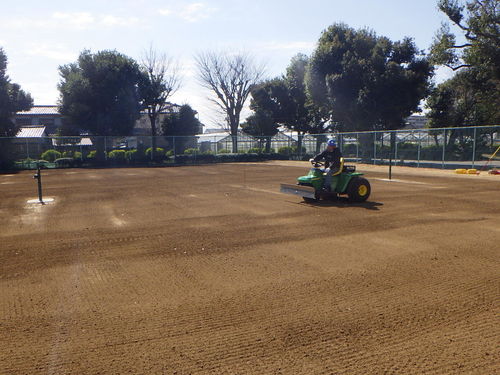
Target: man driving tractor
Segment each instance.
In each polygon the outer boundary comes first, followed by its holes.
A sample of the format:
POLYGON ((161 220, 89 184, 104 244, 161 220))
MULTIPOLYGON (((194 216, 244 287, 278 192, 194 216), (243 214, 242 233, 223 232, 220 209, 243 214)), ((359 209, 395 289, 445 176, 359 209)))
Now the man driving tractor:
POLYGON ((332 139, 327 142, 327 148, 322 152, 314 157, 310 161, 318 162, 324 160, 325 164, 325 177, 324 181, 323 190, 328 191, 332 191, 336 188, 331 186, 332 180, 332 176, 340 171, 341 165, 341 161, 342 155, 340 151, 337 147, 336 141, 332 139))

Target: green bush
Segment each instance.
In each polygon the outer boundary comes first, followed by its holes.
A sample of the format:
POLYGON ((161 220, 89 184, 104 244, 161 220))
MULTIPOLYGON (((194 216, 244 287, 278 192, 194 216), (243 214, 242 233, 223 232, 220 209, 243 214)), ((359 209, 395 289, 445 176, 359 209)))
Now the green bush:
POLYGON ((247 152, 247 153, 252 154, 259 154, 265 151, 261 148, 255 147, 254 148, 250 148, 247 152))
POLYGON ((56 167, 60 168, 63 167, 73 167, 75 164, 74 159, 70 157, 66 157, 62 158, 59 158, 55 160, 56 167))
POLYGON ((91 151, 86 155, 87 160, 88 159, 95 159, 96 157, 97 151, 95 150, 91 151))
POLYGON ((288 146, 285 146, 278 148, 278 153, 281 154, 288 155, 293 153, 293 148, 288 146))
POLYGON ((170 157, 174 156, 174 151, 172 150, 168 150, 169 151, 166 151, 165 155, 167 156, 165 157, 170 157))
POLYGON ((299 149, 297 146, 293 146, 292 149, 294 154, 299 154, 299 150, 301 155, 308 153, 307 152, 306 147, 302 146, 300 150, 299 149))
POLYGON ((41 154, 40 159, 42 159, 50 162, 54 162, 56 159, 61 158, 62 154, 58 151, 53 149, 49 149, 41 154))
MULTIPOLYGON (((155 161, 160 161, 165 159, 166 157, 164 148, 158 147, 155 150, 155 161)), ((146 149, 145 154, 147 160, 151 160, 151 156, 152 148, 150 147, 146 149)))
POLYGON ((197 154, 199 153, 198 149, 194 148, 188 148, 184 150, 184 154, 189 155, 197 154))
POLYGON ((113 150, 108 153, 108 158, 114 162, 119 163, 124 163, 126 159, 126 151, 124 150, 113 150))
POLYGON ((219 154, 227 154, 231 153, 230 150, 226 149, 222 149, 217 152, 219 154))
POLYGON ((82 153, 78 151, 77 151, 73 153, 73 159, 77 160, 81 160, 82 158, 82 153))
POLYGON ((131 150, 125 151, 125 159, 129 161, 130 162, 136 162, 144 159, 144 154, 138 150, 136 149, 131 150))
POLYGON ((62 153, 62 157, 65 158, 70 158, 74 157, 73 154, 74 154, 73 151, 65 151, 62 153))
POLYGON ((349 144, 344 144, 343 147, 342 151, 343 155, 351 155, 355 156, 357 152, 358 149, 357 144, 353 143, 347 143, 349 144))
POLYGON ((439 146, 433 145, 434 146, 422 147, 420 155, 420 159, 423 160, 441 160, 442 158, 442 151, 443 147, 439 146))

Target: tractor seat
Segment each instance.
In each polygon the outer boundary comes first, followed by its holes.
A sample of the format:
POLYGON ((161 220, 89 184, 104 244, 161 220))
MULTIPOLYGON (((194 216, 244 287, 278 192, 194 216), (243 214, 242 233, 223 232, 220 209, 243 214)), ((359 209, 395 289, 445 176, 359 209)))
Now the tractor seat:
POLYGON ((343 172, 344 168, 344 158, 341 157, 340 160, 340 167, 338 171, 333 174, 332 175, 332 176, 336 176, 341 174, 343 172))

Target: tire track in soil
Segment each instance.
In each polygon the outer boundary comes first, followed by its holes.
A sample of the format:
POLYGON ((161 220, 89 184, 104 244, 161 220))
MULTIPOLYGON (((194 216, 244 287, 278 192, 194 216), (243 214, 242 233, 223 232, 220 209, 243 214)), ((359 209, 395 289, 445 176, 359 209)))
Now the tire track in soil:
MULTIPOLYGON (((156 212, 164 219, 155 225, 142 225, 132 217, 130 230, 99 230, 89 235, 84 232, 51 232, 34 248, 33 237, 8 236, 0 248, 0 291, 9 290, 8 299, 0 301, 0 311, 19 310, 0 317, 3 335, 0 353, 8 355, 8 362, 0 361, 0 373, 96 373, 229 373, 352 374, 381 373, 415 374, 492 373, 498 360, 495 340, 499 332, 494 320, 498 310, 498 260, 494 257, 497 232, 490 229, 498 218, 496 202, 483 203, 468 193, 466 181, 448 193, 458 198, 459 207, 440 202, 444 194, 431 197, 422 192, 412 195, 402 190, 378 193, 385 203, 381 212, 342 208, 343 215, 329 221, 343 225, 342 237, 336 238, 319 226, 336 206, 313 209, 288 204, 285 209, 278 195, 249 190, 237 199, 215 200, 212 206, 224 205, 227 215, 197 215, 192 205, 187 210, 190 216, 176 221, 174 213, 182 208, 172 205, 173 213, 156 212), (357 238, 374 253, 365 264, 354 269, 347 268, 350 258, 330 249, 331 256, 321 269, 317 267, 318 253, 305 248, 300 259, 293 257, 291 248, 309 236, 328 241, 345 241, 362 231, 367 234, 357 238), (400 254, 379 259, 385 237, 389 247, 397 248, 399 239, 404 238, 419 251, 401 250, 400 254), (243 269, 252 270, 255 280, 249 283, 244 275, 234 278, 243 269), (198 226, 203 216, 211 225, 198 226), (54 331, 59 345, 52 346, 54 331), (475 237, 460 234, 473 230, 475 237)), ((270 188, 261 175, 253 178, 251 185, 266 191, 270 188)), ((214 181, 221 184, 229 173, 224 165, 221 180, 214 181)), ((204 191, 185 191, 203 197, 204 191)), ((247 166, 246 174, 251 180, 252 168, 247 166)), ((201 207, 211 206, 204 200, 201 207)))

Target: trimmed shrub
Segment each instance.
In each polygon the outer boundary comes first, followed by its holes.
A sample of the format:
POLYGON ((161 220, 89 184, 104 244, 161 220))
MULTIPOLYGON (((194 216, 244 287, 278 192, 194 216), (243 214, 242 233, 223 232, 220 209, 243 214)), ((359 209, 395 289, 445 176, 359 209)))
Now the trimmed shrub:
POLYGON ((97 151, 95 150, 93 150, 89 152, 86 156, 87 159, 91 159, 91 160, 96 158, 97 151))
POLYGON ((170 150, 166 151, 165 155, 167 158, 170 157, 174 156, 174 152, 173 150, 170 150))
POLYGON ((442 158, 442 151, 443 147, 441 146, 432 145, 432 146, 423 147, 421 148, 420 159, 423 160, 441 160, 442 158))
POLYGON ((188 148, 184 150, 184 154, 188 155, 199 154, 199 150, 195 148, 188 148))
POLYGON ((70 157, 67 157, 63 158, 59 158, 55 160, 55 163, 56 167, 60 168, 69 167, 73 167, 75 163, 74 164, 74 159, 70 157))
POLYGON ((124 163, 126 160, 126 151, 124 150, 113 150, 108 153, 108 158, 114 162, 119 163, 124 163))
POLYGON ((58 151, 53 149, 49 149, 41 154, 40 158, 47 161, 52 162, 53 162, 57 159, 62 157, 61 153, 58 151))
POLYGON ((78 151, 75 151, 73 154, 73 159, 77 160, 81 160, 82 158, 82 153, 78 151))
POLYGON ((144 159, 144 154, 138 150, 136 149, 131 150, 125 151, 125 159, 130 162, 136 162, 144 159))
POLYGON ((217 152, 219 154, 227 154, 231 153, 230 150, 226 149, 222 149, 217 152))
MULTIPOLYGON (((165 159, 166 157, 164 148, 158 147, 155 149, 155 160, 153 161, 161 161, 165 159)), ((152 148, 150 147, 146 149, 145 154, 147 160, 151 160, 151 156, 152 148)))
POLYGON ((264 150, 260 148, 256 147, 252 148, 250 148, 247 152, 247 153, 252 154, 259 154, 263 152, 264 152, 264 150))
POLYGON ((62 158, 72 158, 74 153, 72 152, 74 151, 65 151, 63 152, 62 153, 62 158))
POLYGON ((288 146, 285 146, 278 148, 278 153, 280 154, 289 155, 293 153, 293 148, 288 146))

